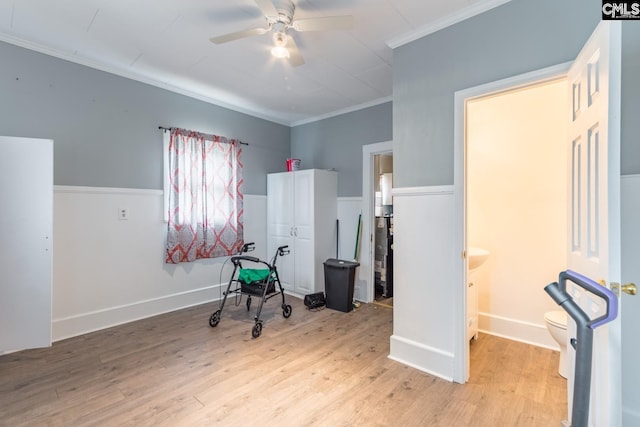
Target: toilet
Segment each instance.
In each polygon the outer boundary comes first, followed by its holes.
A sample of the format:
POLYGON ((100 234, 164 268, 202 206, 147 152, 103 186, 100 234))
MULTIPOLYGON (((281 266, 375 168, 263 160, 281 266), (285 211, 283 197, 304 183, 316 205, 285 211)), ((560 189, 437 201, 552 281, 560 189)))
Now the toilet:
POLYGON ((559 375, 567 379, 568 372, 567 359, 566 355, 567 351, 567 313, 564 311, 550 311, 545 313, 544 317, 547 328, 554 340, 559 344, 560 348, 559 375))

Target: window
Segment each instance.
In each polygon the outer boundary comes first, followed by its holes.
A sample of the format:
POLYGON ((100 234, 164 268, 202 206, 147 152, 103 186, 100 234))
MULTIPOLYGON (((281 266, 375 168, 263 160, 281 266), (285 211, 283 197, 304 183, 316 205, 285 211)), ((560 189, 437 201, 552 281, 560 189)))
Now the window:
POLYGON ((173 128, 169 134, 165 134, 164 148, 165 184, 165 213, 168 226, 166 240, 166 263, 188 262, 203 258, 211 258, 231 255, 238 252, 243 243, 243 211, 241 146, 239 141, 219 136, 202 134, 198 132, 173 128))

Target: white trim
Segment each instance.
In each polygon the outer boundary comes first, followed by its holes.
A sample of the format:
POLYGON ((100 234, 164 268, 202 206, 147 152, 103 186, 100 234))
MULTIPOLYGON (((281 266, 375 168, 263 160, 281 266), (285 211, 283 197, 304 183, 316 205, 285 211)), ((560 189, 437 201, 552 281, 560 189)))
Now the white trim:
POLYGON ((621 175, 621 179, 631 179, 629 180, 636 179, 640 179, 640 174, 629 174, 625 175, 621 175))
MULTIPOLYGON (((53 342, 111 327, 178 310, 218 300, 220 293, 220 287, 225 285, 214 285, 201 288, 126 304, 57 319, 52 319, 53 342)), ((212 314, 214 309, 212 305, 212 314)))
POLYGON ((443 186, 435 186, 413 187, 405 187, 395 188, 391 191, 394 197, 414 196, 431 195, 439 195, 454 194, 454 186, 450 185, 445 185, 443 186))
POLYGON ((90 59, 81 57, 30 41, 9 35, 5 33, 0 33, 0 40, 7 43, 54 57, 74 63, 153 86, 224 108, 286 126, 291 126, 288 122, 279 117, 275 117, 271 111, 255 108, 245 107, 229 103, 211 96, 204 95, 200 92, 153 79, 139 74, 128 71, 90 59))
POLYGON ((362 201, 362 197, 354 196, 346 196, 342 197, 338 197, 337 200, 340 202, 358 202, 362 201))
POLYGON ((450 367, 455 356, 452 353, 443 351, 397 335, 392 335, 390 341, 391 353, 388 358, 434 376, 450 381, 454 380, 451 377, 443 376, 441 372, 451 372, 450 367), (430 366, 436 366, 439 368, 433 369, 428 369, 423 362, 427 360, 430 362, 430 366))
POLYGON ((486 334, 500 337, 538 347, 559 351, 559 347, 556 342, 552 339, 545 325, 497 315, 484 312, 478 312, 478 331, 486 334))
MULTIPOLYGON (((153 189, 124 188, 112 187, 102 187, 80 186, 54 185, 54 192, 59 193, 106 194, 133 195, 140 195, 159 196, 164 194, 163 190, 153 189)), ((242 197, 252 197, 261 198, 266 200, 267 195, 258 195, 248 194, 244 193, 242 197)), ((359 199, 358 197, 353 199, 359 199)))
POLYGON ((383 104, 388 102, 392 102, 393 98, 392 96, 388 96, 364 103, 342 109, 331 112, 326 114, 313 117, 289 123, 289 127, 293 127, 306 124, 315 122, 334 117, 352 112, 358 111, 364 109, 383 104))
POLYGON ((485 1, 479 1, 462 9, 434 21, 413 31, 407 33, 398 37, 395 37, 387 41, 386 44, 393 49, 409 43, 440 30, 456 24, 470 18, 507 3, 512 0, 487 0, 485 1))
POLYGON ((373 232, 372 226, 374 218, 374 200, 372 186, 373 182, 374 164, 374 156, 378 154, 393 153, 393 141, 387 141, 362 146, 363 157, 362 158, 363 181, 362 186, 362 218, 360 240, 360 261, 358 289, 365 289, 363 302, 372 302, 375 296, 374 287, 374 254, 371 243, 371 236, 373 232))
POLYGON ((164 194, 162 190, 150 189, 121 188, 105 187, 74 186, 54 185, 54 193, 61 193, 106 194, 133 195, 141 195, 156 196, 164 194))
MULTIPOLYGON (((466 166, 465 155, 465 126, 466 102, 476 99, 547 82, 560 78, 565 77, 572 62, 568 62, 458 91, 454 95, 454 220, 456 225, 454 229, 454 253, 462 254, 466 247, 466 205, 465 200, 466 182, 465 170, 466 166)), ((469 347, 466 341, 466 294, 467 268, 466 260, 461 257, 455 257, 454 274, 454 293, 453 297, 455 313, 454 328, 454 352, 457 356, 454 361, 454 381, 463 383, 468 380, 470 368, 469 363, 469 347)))
POLYGON ((125 78, 143 83, 227 109, 285 126, 291 127, 314 122, 371 107, 392 101, 392 96, 381 98, 365 103, 338 110, 325 114, 293 122, 274 115, 272 111, 259 108, 242 106, 207 95, 203 95, 201 91, 189 89, 162 81, 158 81, 143 75, 124 70, 101 62, 78 56, 57 49, 0 32, 0 41, 60 59, 125 78))

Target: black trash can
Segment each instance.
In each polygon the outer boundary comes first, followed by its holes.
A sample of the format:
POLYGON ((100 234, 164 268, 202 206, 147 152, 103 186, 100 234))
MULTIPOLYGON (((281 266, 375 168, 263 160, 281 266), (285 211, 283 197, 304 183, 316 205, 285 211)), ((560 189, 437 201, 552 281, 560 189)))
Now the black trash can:
POLYGON ((347 312, 351 311, 353 307, 353 301, 355 274, 356 267, 360 265, 360 263, 336 259, 327 259, 324 263, 326 308, 347 312))

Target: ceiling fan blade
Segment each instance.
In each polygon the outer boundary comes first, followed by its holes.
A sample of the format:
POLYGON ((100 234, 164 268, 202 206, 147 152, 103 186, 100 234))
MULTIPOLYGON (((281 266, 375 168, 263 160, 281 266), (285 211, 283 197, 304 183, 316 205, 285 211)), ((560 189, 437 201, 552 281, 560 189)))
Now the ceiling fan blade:
POLYGON ((252 36, 261 35, 267 33, 270 29, 260 28, 253 28, 255 29, 250 29, 231 33, 224 35, 213 37, 209 39, 212 43, 217 44, 221 44, 233 41, 239 39, 252 36))
POLYGON ((342 16, 335 16, 295 20, 290 26, 297 31, 312 31, 335 30, 349 30, 354 28, 354 18, 350 15, 346 15, 342 16))
POLYGON ((265 16, 278 16, 278 13, 276 8, 271 0, 254 0, 255 2, 258 6, 263 12, 265 16))
POLYGON ((287 48, 289 52, 289 56, 288 60, 292 67, 296 67, 304 64, 305 62, 292 36, 288 35, 287 48))

